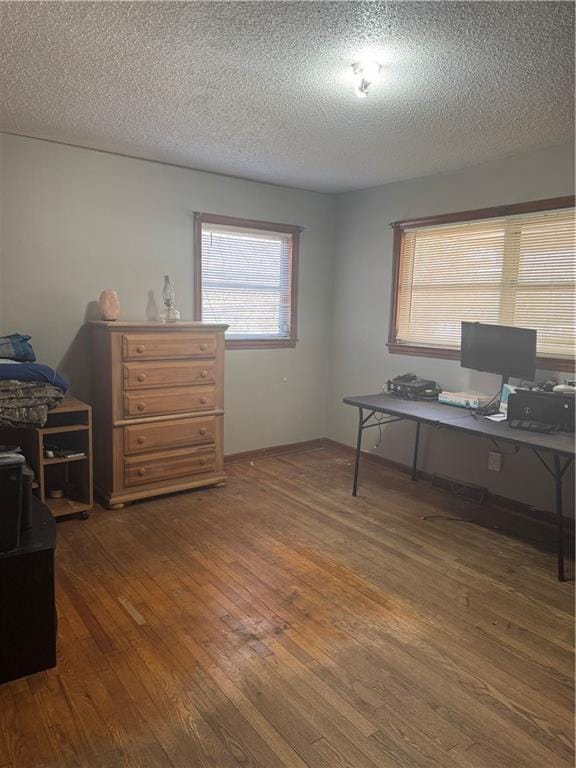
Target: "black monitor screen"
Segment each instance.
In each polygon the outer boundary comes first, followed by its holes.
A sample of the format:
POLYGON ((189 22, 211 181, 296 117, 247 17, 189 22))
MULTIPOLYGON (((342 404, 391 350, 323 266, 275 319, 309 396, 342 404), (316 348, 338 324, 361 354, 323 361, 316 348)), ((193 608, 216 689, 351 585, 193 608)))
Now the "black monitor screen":
POLYGON ((461 341, 461 366, 471 369, 499 374, 503 376, 525 379, 532 381, 535 375, 537 330, 469 322, 462 322, 461 341))

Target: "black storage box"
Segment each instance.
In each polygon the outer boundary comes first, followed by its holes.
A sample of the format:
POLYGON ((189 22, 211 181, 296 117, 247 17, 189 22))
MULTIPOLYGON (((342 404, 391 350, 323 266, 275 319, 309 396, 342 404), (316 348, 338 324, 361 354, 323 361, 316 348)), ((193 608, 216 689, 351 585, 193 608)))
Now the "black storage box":
POLYGON ((569 394, 531 390, 518 390, 509 395, 507 417, 509 422, 516 420, 536 422, 547 425, 552 425, 565 432, 574 432, 575 406, 575 394, 569 394))

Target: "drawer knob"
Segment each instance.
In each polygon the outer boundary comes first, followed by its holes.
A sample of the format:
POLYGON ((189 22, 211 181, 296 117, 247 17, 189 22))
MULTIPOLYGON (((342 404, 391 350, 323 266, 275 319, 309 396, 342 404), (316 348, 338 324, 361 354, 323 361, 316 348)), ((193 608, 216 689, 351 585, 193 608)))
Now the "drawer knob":
POLYGON ((137 409, 138 411, 142 411, 145 410, 146 406, 146 403, 144 402, 139 402, 137 405, 137 409))
POLYGON ((139 468, 137 473, 138 473, 139 476, 144 476, 146 473, 146 469, 144 468, 139 468))
POLYGON ((200 400, 200 404, 205 405, 207 402, 207 398, 205 397, 201 397, 200 400))
POLYGON ((206 351, 208 349, 208 345, 205 343, 201 343, 200 346, 200 350, 202 351, 206 351))
POLYGON ((147 378, 145 373, 139 373, 137 376, 137 380, 140 382, 144 382, 146 379, 147 378))
POLYGON ((208 371, 206 369, 202 369, 204 370, 201 370, 200 374, 202 378, 206 378, 208 375, 208 371))
POLYGON ((207 460, 205 459, 207 458, 201 458, 200 457, 199 462, 201 465, 205 465, 207 460))
POLYGON ((146 439, 146 437, 144 436, 138 436, 137 441, 137 443, 141 445, 145 443, 146 439))
POLYGON ((137 344, 136 350, 138 353, 142 353, 145 352, 146 348, 144 344, 139 344, 138 346, 137 344))
POLYGON ((201 435, 205 435, 207 432, 207 431, 206 427, 201 427, 199 430, 199 434, 201 435))

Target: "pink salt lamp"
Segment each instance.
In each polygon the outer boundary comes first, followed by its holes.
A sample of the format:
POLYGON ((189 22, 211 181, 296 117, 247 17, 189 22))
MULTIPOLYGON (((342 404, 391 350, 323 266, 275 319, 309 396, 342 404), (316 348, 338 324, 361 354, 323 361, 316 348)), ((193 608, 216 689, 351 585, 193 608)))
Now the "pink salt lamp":
POLYGON ((120 312, 120 304, 117 292, 111 289, 106 289, 101 292, 98 303, 100 315, 102 320, 110 321, 114 321, 118 319, 120 312))

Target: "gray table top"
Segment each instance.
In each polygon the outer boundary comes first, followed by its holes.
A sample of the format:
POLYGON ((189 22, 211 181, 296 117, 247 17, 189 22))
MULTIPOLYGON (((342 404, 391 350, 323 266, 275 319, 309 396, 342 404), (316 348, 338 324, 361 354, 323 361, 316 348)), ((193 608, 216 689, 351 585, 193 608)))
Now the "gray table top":
POLYGON ((575 450, 574 435, 566 433, 545 434, 510 428, 506 421, 495 422, 480 416, 476 416, 469 410, 432 401, 415 401, 405 400, 386 394, 375 394, 345 397, 342 402, 356 407, 406 419, 448 428, 491 439, 534 449, 547 451, 569 457, 574 456, 575 450))

